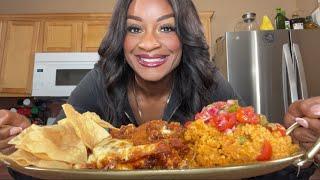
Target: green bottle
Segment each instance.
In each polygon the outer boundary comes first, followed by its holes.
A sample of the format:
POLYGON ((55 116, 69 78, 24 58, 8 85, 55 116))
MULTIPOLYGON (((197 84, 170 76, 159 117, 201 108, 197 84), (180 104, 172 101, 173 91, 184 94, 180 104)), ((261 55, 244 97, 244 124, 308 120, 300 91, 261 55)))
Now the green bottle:
POLYGON ((281 8, 277 8, 276 10, 277 14, 275 18, 275 21, 276 29, 286 29, 285 23, 286 19, 284 14, 283 13, 283 12, 281 8))
POLYGON ((282 12, 282 13, 285 18, 285 29, 288 29, 286 30, 291 29, 291 26, 290 19, 287 18, 286 13, 283 9, 282 12))

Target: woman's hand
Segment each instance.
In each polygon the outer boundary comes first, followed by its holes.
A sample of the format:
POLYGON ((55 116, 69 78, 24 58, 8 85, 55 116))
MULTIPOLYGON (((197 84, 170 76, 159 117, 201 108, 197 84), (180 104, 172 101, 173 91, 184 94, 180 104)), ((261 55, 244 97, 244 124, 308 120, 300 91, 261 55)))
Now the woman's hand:
POLYGON ((13 145, 9 145, 8 142, 13 138, 19 134, 22 130, 30 126, 31 124, 29 120, 24 116, 21 115, 7 110, 0 110, 0 152, 4 154, 8 154, 12 153, 15 149, 13 145))
MULTIPOLYGON (((315 97, 304 100, 301 100, 297 101, 290 105, 289 109, 285 116, 285 120, 284 122, 286 127, 288 127, 294 123, 297 122, 303 127, 296 128, 292 133, 292 135, 294 142, 299 143, 301 147, 307 150, 310 149, 320 136, 320 97, 315 97)), ((319 152, 317 156, 316 154, 316 158, 317 160, 320 154, 319 155, 319 152)))

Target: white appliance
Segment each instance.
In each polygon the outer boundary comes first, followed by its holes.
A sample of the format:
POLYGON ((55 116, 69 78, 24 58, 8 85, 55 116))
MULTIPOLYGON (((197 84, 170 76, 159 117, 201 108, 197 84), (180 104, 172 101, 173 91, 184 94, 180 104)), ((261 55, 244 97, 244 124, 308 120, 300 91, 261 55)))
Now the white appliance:
POLYGON ((36 53, 34 66, 33 79, 32 96, 66 97, 69 96, 72 91, 84 76, 93 68, 95 63, 100 59, 98 53, 85 53, 36 53))

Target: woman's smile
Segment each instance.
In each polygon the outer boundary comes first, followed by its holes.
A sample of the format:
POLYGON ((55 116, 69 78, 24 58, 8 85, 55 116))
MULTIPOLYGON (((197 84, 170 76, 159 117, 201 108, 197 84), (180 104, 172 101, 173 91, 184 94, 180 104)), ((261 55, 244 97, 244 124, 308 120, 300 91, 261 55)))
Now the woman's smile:
POLYGON ((168 58, 168 55, 154 55, 142 54, 138 54, 140 55, 136 55, 137 59, 138 59, 138 63, 142 66, 150 68, 154 68, 162 65, 167 62, 168 58))

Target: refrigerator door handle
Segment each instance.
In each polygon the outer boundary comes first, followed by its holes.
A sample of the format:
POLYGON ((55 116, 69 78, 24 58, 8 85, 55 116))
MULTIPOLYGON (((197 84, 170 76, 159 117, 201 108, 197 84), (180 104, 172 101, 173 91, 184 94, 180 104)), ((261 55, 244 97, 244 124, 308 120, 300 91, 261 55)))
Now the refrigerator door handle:
POLYGON ((288 104, 289 106, 288 98, 288 94, 287 77, 287 71, 285 59, 284 53, 284 49, 283 47, 282 58, 282 83, 283 89, 282 87, 283 93, 283 97, 284 109, 286 113, 288 110, 288 104))
POLYGON ((306 81, 305 73, 301 55, 299 45, 294 43, 293 44, 292 49, 293 53, 293 57, 297 65, 297 72, 300 84, 299 83, 299 88, 298 90, 301 94, 301 99, 305 99, 308 98, 307 84, 306 81))
POLYGON ((290 47, 289 44, 284 44, 283 47, 282 61, 283 67, 282 66, 283 83, 283 87, 284 103, 285 111, 289 110, 288 109, 289 104, 293 103, 294 101, 298 100, 297 83, 297 82, 294 65, 291 55, 290 51, 290 47), (288 97, 290 97, 290 102, 288 101, 288 97), (288 90, 287 87, 289 87, 289 91, 286 90, 288 90), (290 93, 289 95, 287 94, 290 93), (288 79, 288 83, 287 81, 288 79))

